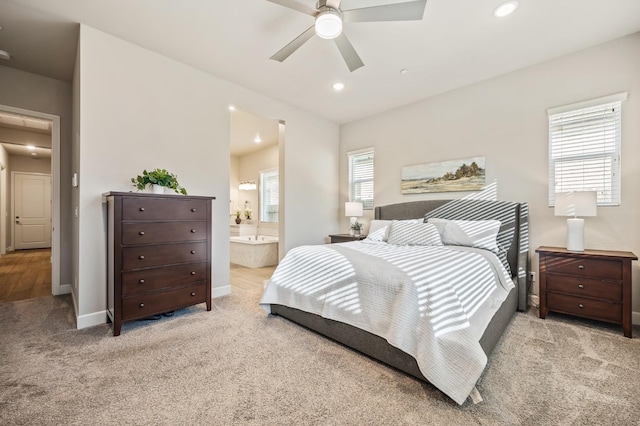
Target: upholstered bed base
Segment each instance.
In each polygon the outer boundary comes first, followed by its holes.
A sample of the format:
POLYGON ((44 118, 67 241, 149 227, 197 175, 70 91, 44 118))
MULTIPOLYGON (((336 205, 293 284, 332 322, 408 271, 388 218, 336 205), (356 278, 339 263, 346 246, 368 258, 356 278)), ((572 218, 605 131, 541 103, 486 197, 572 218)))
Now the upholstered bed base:
MULTIPOLYGON (((528 265, 528 225, 526 204, 469 200, 435 200, 404 203, 376 208, 376 219, 410 219, 422 217, 427 213, 452 203, 461 209, 455 213, 439 210, 443 217, 480 220, 492 218, 491 209, 496 206, 514 210, 508 216, 514 220, 510 223, 502 223, 506 234, 511 238, 511 248, 508 255, 509 264, 513 272, 516 285, 493 317, 480 340, 480 344, 487 357, 491 354, 510 322, 517 309, 523 310, 527 309, 526 296, 528 289, 527 275, 528 265), (487 214, 477 211, 490 211, 487 214), (466 213, 460 213, 463 209, 466 213)), ((280 305, 271 305, 271 314, 279 315, 397 369, 424 381, 428 381, 420 371, 414 358, 388 343, 385 339, 344 323, 328 319, 296 309, 280 305)))

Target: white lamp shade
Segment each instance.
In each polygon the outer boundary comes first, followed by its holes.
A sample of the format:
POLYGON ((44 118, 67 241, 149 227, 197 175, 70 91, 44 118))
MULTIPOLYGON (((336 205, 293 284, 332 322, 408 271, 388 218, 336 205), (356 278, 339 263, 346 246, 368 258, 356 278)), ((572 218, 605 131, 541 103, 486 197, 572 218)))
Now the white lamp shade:
POLYGON ((592 216, 596 216, 597 212, 597 196, 596 191, 574 191, 576 192, 555 193, 555 204, 554 215, 559 216, 583 217, 592 216))
POLYGON ((345 205, 345 215, 349 217, 355 217, 362 216, 363 214, 363 203, 357 202, 346 202, 345 205))

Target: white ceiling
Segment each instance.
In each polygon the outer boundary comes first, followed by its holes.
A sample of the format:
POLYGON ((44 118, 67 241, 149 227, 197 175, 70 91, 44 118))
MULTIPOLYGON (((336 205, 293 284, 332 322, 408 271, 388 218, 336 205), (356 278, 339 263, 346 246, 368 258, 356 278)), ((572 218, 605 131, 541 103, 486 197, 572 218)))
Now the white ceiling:
POLYGON ((45 120, 0 110, 0 143, 10 155, 23 156, 27 156, 33 159, 51 159, 51 140, 52 122, 49 120, 45 120))
MULTIPOLYGON (((423 21, 345 24, 344 31, 364 62, 364 67, 350 74, 333 42, 314 37, 282 63, 267 59, 311 25, 314 18, 264 0, 0 0, 0 48, 9 51, 15 58, 2 64, 64 80, 71 80, 77 37, 76 23, 81 22, 156 52, 339 123, 348 122, 617 38, 640 30, 640 0, 520 0, 520 8, 511 16, 498 21, 491 13, 503 0, 428 0, 423 21), (340 93, 332 92, 331 85, 338 80, 348 86, 340 93)), ((384 3, 397 3, 405 0, 344 0, 345 9, 384 3)), ((313 8, 316 0, 298 0, 313 8)))
POLYGON ((230 134, 231 141, 230 154, 233 156, 242 156, 275 145, 279 144, 279 128, 277 120, 268 119, 249 113, 238 110, 230 111, 230 134), (260 137, 261 142, 255 142, 256 136, 260 137))

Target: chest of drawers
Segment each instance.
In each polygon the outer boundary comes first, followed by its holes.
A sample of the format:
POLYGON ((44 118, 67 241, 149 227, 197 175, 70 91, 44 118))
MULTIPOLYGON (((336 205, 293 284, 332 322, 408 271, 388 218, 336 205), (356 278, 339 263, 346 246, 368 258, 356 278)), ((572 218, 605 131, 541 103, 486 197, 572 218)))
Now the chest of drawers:
POLYGON ((107 312, 112 323, 114 336, 120 335, 122 322, 139 319, 196 304, 206 303, 206 309, 211 311, 211 201, 215 198, 209 197, 111 192, 106 195, 108 210, 108 271, 107 312))
POLYGON ((544 319, 549 311, 553 311, 622 325, 625 337, 632 337, 631 309, 631 261, 638 259, 632 252, 599 250, 586 250, 582 252, 571 252, 563 248, 551 247, 539 247, 536 251, 539 255, 540 289, 540 317, 544 319))

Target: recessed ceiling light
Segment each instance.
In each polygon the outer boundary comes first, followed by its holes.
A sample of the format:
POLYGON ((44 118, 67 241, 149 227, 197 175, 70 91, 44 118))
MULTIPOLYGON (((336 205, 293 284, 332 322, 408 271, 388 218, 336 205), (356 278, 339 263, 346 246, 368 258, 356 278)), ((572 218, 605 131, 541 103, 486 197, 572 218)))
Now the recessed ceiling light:
POLYGON ((400 73, 403 75, 408 73, 408 70, 406 69, 402 69, 401 68, 400 73))
POLYGON ((11 58, 10 54, 6 51, 4 50, 0 50, 0 59, 8 60, 12 59, 11 58))
POLYGON ((254 140, 255 143, 261 143, 262 141, 259 135, 258 134, 254 140))
POLYGON ((31 145, 26 145, 27 149, 31 150, 31 151, 35 150, 35 146, 31 145))
POLYGON ((230 111, 234 111, 236 110, 235 106, 231 105, 228 106, 230 107, 228 107, 230 111))
POLYGON ((493 13, 495 17, 500 18, 505 17, 511 14, 517 9, 519 5, 518 1, 512 0, 513 1, 508 1, 502 4, 495 9, 493 13))
POLYGON ((345 88, 345 84, 340 82, 339 82, 332 84, 332 87, 334 90, 339 92, 345 88))

